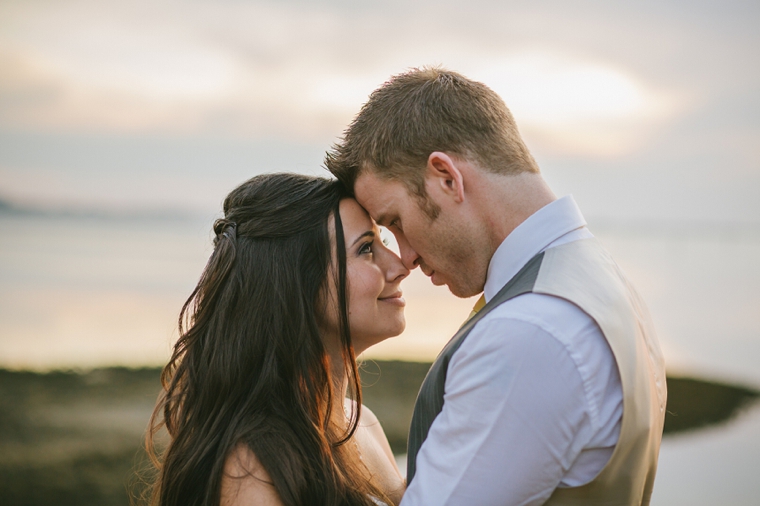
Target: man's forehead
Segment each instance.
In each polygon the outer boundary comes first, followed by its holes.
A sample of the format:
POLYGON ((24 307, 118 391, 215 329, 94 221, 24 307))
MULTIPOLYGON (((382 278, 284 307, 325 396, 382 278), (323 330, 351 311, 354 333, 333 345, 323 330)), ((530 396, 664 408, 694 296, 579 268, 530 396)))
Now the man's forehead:
POLYGON ((364 205, 365 202, 372 203, 385 193, 384 181, 371 172, 367 171, 363 171, 357 178, 354 185, 354 192, 358 201, 364 205))
POLYGON ((363 187, 365 191, 369 190, 370 192, 375 193, 379 192, 382 194, 406 194, 406 187, 403 182, 395 178, 385 176, 370 170, 365 170, 360 173, 355 181, 354 187, 355 191, 359 186, 363 187))
POLYGON ((364 171, 357 179, 354 186, 354 191, 357 201, 377 220, 385 214, 390 211, 399 195, 397 182, 390 180, 384 179, 369 171, 364 171))

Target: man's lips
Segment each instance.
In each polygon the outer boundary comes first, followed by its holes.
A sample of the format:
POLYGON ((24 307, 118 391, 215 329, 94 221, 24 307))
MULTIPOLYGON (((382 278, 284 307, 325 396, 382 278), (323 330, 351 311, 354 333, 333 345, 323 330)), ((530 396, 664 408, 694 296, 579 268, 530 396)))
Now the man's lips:
POLYGON ((447 283, 442 279, 440 275, 436 276, 437 273, 433 270, 430 275, 431 282, 436 286, 441 286, 447 283))
POLYGON ((432 269, 424 263, 420 263, 420 268, 424 274, 430 278, 432 283, 437 286, 441 286, 441 285, 445 284, 445 281, 441 279, 440 275, 436 276, 436 271, 432 269))

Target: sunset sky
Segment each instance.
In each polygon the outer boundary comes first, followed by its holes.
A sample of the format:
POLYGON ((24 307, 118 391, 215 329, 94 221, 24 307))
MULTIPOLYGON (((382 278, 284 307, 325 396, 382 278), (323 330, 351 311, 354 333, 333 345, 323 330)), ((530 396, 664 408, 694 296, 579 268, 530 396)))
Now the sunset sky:
MULTIPOLYGON (((175 317, 210 252, 209 228, 229 190, 257 173, 283 170, 323 175, 322 159, 369 94, 392 74, 423 65, 442 65, 488 84, 504 98, 549 183, 559 196, 573 194, 594 231, 623 233, 605 242, 649 300, 671 365, 681 361, 752 376, 756 368, 760 271, 754 267, 758 242, 744 241, 744 232, 759 236, 760 214, 760 1, 481 1, 346 1, 0 0, 0 200, 24 207, 156 215, 187 213, 203 225, 167 225, 113 224, 9 223, 0 232, 0 337, 0 350, 10 364, 39 367, 73 364, 162 363, 176 334, 175 317), (656 241, 686 233, 688 241, 666 248, 656 241), (723 272, 727 258, 745 267, 723 272)), ((472 301, 460 301, 416 273, 406 283, 408 328, 402 337, 376 348, 378 356, 431 359, 467 314, 472 301)))
POLYGON ((547 178, 559 194, 573 193, 590 219, 758 222, 760 211, 760 3, 751 1, 533 2, 471 1, 467 2, 243 1, 4 0, 0 5, 0 199, 51 207, 217 210, 226 191, 256 172, 280 170, 319 173, 323 155, 371 92, 390 75, 414 66, 442 64, 488 84, 506 100, 547 178))
MULTIPOLYGON (((57 370, 165 365, 178 338, 177 317, 213 250, 212 225, 228 192, 257 173, 287 171, 325 176, 323 157, 373 91, 394 74, 425 65, 441 65, 487 84, 504 99, 556 196, 573 195, 597 238, 627 274, 650 308, 670 378, 678 375, 760 389, 760 11, 760 0, 383 0, 0 0, 0 369, 57 370)), ((755 504, 760 491, 755 475, 760 459, 758 409, 718 428, 670 437, 663 443, 653 505, 755 504)), ((434 287, 418 268, 401 284, 406 300, 406 331, 371 348, 364 358, 432 361, 469 313, 475 299, 457 299, 444 287, 434 287)), ((71 413, 49 411, 51 420, 80 420, 71 413)), ((77 401, 79 411, 95 409, 77 401)))

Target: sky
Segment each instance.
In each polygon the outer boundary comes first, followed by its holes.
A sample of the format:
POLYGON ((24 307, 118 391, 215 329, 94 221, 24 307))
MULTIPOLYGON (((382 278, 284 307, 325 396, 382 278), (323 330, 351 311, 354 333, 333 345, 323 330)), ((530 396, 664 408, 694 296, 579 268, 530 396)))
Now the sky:
MULTIPOLYGON (((392 75, 420 65, 441 65, 487 84, 503 97, 549 184, 558 196, 573 195, 590 224, 649 300, 669 364, 759 381, 756 370, 760 270, 755 267, 760 223, 760 3, 748 1, 486 1, 420 1, 56 0, 0 0, 0 202, 22 207, 85 211, 61 216, 154 216, 157 220, 117 222, 38 218, 0 221, 0 352, 16 367, 58 367, 73 364, 162 363, 176 334, 175 317, 210 253, 210 224, 219 214, 226 193, 258 172, 288 171, 327 175, 322 160, 371 92, 392 75), (167 216, 191 217, 186 226, 165 220, 167 216)), ((372 349, 378 357, 432 359, 469 311, 473 301, 457 299, 416 272, 404 284, 408 325, 405 334, 372 349)))
POLYGON ((760 215, 760 3, 748 1, 492 1, 448 2, 285 1, 1 0, 0 5, 0 198, 19 204, 58 207, 216 212, 226 192, 255 173, 286 170, 320 175, 324 152, 335 141, 370 93, 391 75, 421 65, 442 65, 486 83, 504 98, 546 177, 559 195, 572 193, 590 220, 619 222, 758 223, 760 215))
MULTIPOLYGON (((0 0, 0 205, 86 211, 82 213, 0 213, 0 367, 36 369, 164 364, 177 334, 176 317, 211 251, 210 226, 226 193, 258 172, 289 171, 325 175, 322 158, 370 94, 393 74, 424 65, 442 65, 485 83, 503 97, 547 180, 558 196, 573 194, 591 227, 638 287, 652 311, 670 374, 687 374, 760 387, 760 263, 760 3, 756 0, 467 0, 384 0, 0 0)), ((681 454, 664 445, 661 476, 679 498, 686 488, 708 500, 725 489, 750 496, 745 470, 756 468, 755 436, 744 431, 704 441, 680 440, 681 454), (692 490, 695 464, 696 475, 723 478, 723 487, 708 479, 692 490)), ((457 299, 415 270, 405 282, 407 331, 371 349, 373 357, 432 360, 468 313, 473 301, 457 299)))

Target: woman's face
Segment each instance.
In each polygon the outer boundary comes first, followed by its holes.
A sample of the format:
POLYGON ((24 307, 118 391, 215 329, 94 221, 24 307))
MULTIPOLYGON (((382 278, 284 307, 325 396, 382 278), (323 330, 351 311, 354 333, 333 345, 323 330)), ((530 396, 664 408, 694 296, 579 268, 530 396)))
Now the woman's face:
MULTIPOLYGON (((349 313, 348 317, 352 341, 357 356, 369 347, 387 338, 400 334, 405 328, 404 308, 405 304, 399 284, 409 273, 397 255, 385 246, 380 237, 378 228, 363 208, 353 199, 343 199, 340 204, 339 210, 344 232, 346 252, 349 313)), ((329 304, 325 316, 326 331, 334 336, 338 334, 337 292, 332 274, 329 281, 329 297, 333 304, 329 304)), ((334 219, 331 219, 331 227, 334 232, 334 219)))

